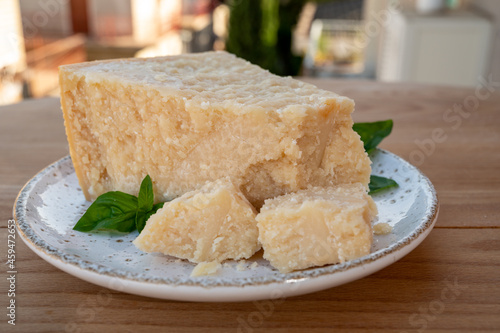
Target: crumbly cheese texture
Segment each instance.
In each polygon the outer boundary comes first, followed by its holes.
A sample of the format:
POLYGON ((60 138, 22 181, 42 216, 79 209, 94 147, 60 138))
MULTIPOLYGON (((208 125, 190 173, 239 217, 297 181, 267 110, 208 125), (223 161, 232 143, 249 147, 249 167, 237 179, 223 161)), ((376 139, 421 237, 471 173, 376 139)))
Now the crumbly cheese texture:
POLYGON ((259 232, 259 239, 264 249, 264 258, 283 273, 311 267, 344 262, 369 254, 372 242, 372 232, 371 221, 377 214, 376 206, 362 184, 346 184, 327 188, 316 187, 292 193, 266 201, 257 217, 259 232))
POLYGON ((225 52, 211 52, 176 56, 141 59, 126 59, 91 62, 60 66, 61 101, 72 160, 82 189, 87 199, 92 200, 106 191, 115 190, 136 194, 145 175, 149 174, 154 182, 155 198, 159 201, 169 200, 200 187, 206 182, 229 176, 255 206, 260 207, 266 199, 305 188, 309 185, 323 185, 360 182, 365 185, 369 183, 370 163, 359 137, 352 129, 351 113, 354 106, 353 100, 288 77, 280 77, 225 52))
POLYGON ((141 250, 147 252, 157 252, 185 259, 195 263, 206 262, 221 262, 227 259, 234 259, 249 258, 261 247, 258 241, 258 230, 255 218, 256 212, 254 208, 228 178, 208 183, 198 190, 189 192, 167 204, 150 217, 141 233, 133 242, 141 250))

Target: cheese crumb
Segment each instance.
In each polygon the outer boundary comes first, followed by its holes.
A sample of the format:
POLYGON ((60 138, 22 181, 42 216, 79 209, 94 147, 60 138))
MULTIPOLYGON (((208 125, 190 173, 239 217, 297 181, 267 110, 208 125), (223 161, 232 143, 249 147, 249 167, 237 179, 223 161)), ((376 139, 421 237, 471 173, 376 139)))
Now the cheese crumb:
POLYGON ((221 264, 215 261, 211 261, 213 262, 202 262, 198 264, 197 265, 193 270, 190 276, 192 277, 196 277, 210 275, 215 275, 220 267, 221 267, 221 264))
POLYGON ((383 235, 388 234, 392 232, 392 227, 387 223, 379 223, 375 225, 374 224, 373 230, 375 235, 383 235))
POLYGON ((246 266, 246 262, 245 260, 241 260, 237 263, 239 264, 236 266, 237 271, 244 271, 248 268, 246 266))

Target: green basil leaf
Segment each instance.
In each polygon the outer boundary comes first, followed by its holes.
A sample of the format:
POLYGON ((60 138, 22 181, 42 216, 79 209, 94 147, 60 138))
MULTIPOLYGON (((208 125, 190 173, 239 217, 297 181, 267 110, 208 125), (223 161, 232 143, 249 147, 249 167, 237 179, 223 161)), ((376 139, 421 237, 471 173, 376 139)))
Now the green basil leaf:
POLYGON ((103 193, 94 201, 74 227, 73 230, 81 231, 85 232, 103 230, 115 230, 123 232, 131 231, 131 221, 134 226, 135 213, 137 209, 138 202, 136 197, 132 195, 118 191, 103 193))
POLYGON ((126 233, 133 231, 136 227, 135 223, 135 219, 136 211, 131 211, 126 213, 108 218, 100 221, 97 224, 94 228, 95 231, 116 231, 126 233))
POLYGON ((154 212, 152 214, 156 213, 161 207, 162 209, 164 205, 165 203, 166 202, 161 202, 156 204, 155 204, 150 212, 154 212))
POLYGON ((376 148, 381 141, 391 133, 393 125, 393 121, 390 119, 388 120, 375 122, 365 123, 355 123, 353 126, 353 130, 357 132, 360 136, 364 144, 365 151, 369 154, 376 148))
POLYGON ((397 182, 391 179, 383 177, 372 175, 370 177, 369 190, 369 194, 372 195, 380 192, 387 189, 395 187, 399 187, 398 186, 397 182))
POLYGON ((147 218, 148 220, 147 213, 140 210, 139 209, 136 213, 135 220, 135 226, 139 233, 141 233, 144 228, 146 224, 147 218))
POLYGON ((143 180, 141 184, 139 193, 138 198, 138 209, 144 211, 142 212, 147 212, 151 210, 153 208, 154 200, 154 196, 152 180, 148 174, 143 180))
POLYGON ((142 211, 137 211, 135 223, 136 223, 136 227, 139 232, 140 233, 141 233, 146 224, 147 220, 154 214, 158 211, 157 210, 163 207, 164 203, 160 203, 154 204, 152 210, 146 213, 142 211))

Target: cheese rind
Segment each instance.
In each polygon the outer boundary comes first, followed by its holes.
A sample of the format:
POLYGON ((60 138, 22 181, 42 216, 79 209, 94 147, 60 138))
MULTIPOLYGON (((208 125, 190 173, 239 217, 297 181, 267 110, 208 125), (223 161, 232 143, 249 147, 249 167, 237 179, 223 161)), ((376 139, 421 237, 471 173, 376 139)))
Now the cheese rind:
POLYGON ((258 231, 255 218, 256 211, 241 193, 227 177, 216 181, 208 183, 198 190, 189 192, 167 204, 150 217, 141 233, 133 242, 141 250, 147 252, 157 252, 189 260, 196 263, 205 262, 221 262, 227 259, 238 259, 250 257, 261 248, 258 239, 258 231))
POLYGON ((348 184, 327 188, 315 187, 289 194, 273 199, 267 200, 256 218, 258 222, 259 238, 264 250, 264 258, 283 273, 315 266, 320 266, 348 261, 369 254, 372 241, 372 234, 371 221, 377 213, 376 205, 361 184, 348 184))
POLYGON ((352 100, 291 78, 278 77, 256 66, 225 52, 211 52, 169 57, 102 61, 60 66, 61 101, 71 156, 79 182, 87 199, 92 200, 104 192, 115 190, 136 194, 145 175, 149 174, 154 182, 155 198, 159 201, 169 200, 200 187, 206 182, 229 176, 255 206, 260 207, 266 199, 305 188, 309 185, 326 185, 360 182, 366 186, 369 181, 370 163, 359 137, 352 129, 351 113, 354 107, 352 100))

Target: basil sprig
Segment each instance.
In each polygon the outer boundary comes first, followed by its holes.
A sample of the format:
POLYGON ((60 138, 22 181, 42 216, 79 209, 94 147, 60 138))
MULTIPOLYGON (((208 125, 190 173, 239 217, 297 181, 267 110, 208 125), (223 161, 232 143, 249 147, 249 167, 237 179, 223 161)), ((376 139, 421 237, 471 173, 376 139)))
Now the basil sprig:
POLYGON ((369 194, 372 195, 393 187, 398 187, 398 186, 397 182, 392 179, 374 175, 370 176, 369 190, 369 194))
POLYGON ((375 122, 355 123, 353 126, 353 130, 359 134, 364 145, 365 151, 369 154, 376 148, 381 141, 391 133, 393 126, 393 122, 390 118, 389 120, 375 122))
POLYGON ((102 194, 95 200, 72 229, 83 232, 114 231, 128 233, 136 229, 141 232, 150 216, 163 206, 164 203, 154 204, 154 197, 152 181, 148 174, 141 183, 140 189, 138 197, 119 191, 113 191, 102 194))
MULTIPOLYGON (((393 126, 393 122, 390 118, 389 120, 375 122, 355 123, 353 126, 353 130, 359 134, 364 145, 365 151, 369 154, 374 151, 380 142, 391 133, 393 126)), ((370 175, 369 194, 372 195, 394 187, 398 187, 397 182, 391 179, 374 175, 370 175)))

